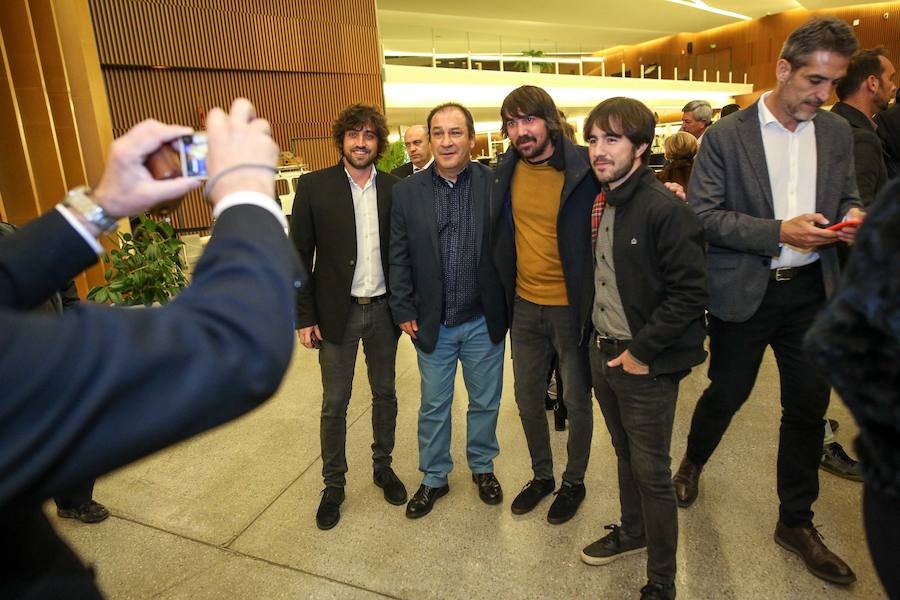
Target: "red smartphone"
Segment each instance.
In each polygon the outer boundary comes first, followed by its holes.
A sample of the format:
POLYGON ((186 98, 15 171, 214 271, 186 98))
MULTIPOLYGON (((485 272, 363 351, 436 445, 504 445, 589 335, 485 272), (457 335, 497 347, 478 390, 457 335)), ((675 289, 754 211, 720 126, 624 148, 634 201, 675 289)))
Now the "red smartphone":
POLYGON ((840 222, 827 227, 824 229, 831 231, 838 231, 846 227, 851 226, 856 226, 860 225, 862 221, 859 219, 851 219, 844 221, 840 222))

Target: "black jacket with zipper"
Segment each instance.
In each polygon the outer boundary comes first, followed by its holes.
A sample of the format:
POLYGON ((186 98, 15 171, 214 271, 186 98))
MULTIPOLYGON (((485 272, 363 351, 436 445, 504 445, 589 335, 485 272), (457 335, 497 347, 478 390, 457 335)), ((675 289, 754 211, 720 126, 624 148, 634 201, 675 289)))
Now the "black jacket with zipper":
POLYGON ((705 360, 706 354, 703 345, 706 334, 703 320, 708 298, 706 278, 706 260, 701 224, 691 209, 663 186, 649 168, 641 167, 617 188, 606 193, 607 206, 615 206, 613 253, 617 285, 632 336, 629 351, 635 358, 649 366, 651 375, 672 374, 686 371, 705 360))

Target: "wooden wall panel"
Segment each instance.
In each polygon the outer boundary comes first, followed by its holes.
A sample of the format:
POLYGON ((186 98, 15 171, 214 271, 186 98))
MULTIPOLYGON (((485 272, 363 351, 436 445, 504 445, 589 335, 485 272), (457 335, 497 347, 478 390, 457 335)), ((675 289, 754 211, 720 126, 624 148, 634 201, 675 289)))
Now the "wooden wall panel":
MULTIPOLYGON (((755 94, 738 98, 739 104, 746 105, 775 84, 775 64, 783 42, 790 33, 810 18, 818 16, 836 16, 850 23, 859 18, 859 25, 853 29, 863 48, 884 45, 888 50, 889 57, 897 66, 900 61, 900 1, 812 11, 797 9, 751 21, 733 24, 694 34, 679 34, 638 45, 614 48, 597 54, 606 57, 607 72, 620 71, 623 60, 631 73, 639 73, 640 64, 648 65, 654 63, 662 64, 664 77, 671 79, 674 67, 678 68, 680 79, 686 79, 689 68, 694 67, 694 80, 701 80, 703 74, 697 69, 713 55, 719 56, 725 50, 731 50, 730 66, 722 69, 722 80, 727 81, 727 69, 733 70, 736 81, 743 81, 743 74, 747 72, 748 82, 755 86, 755 94), (693 44, 693 52, 689 56, 686 51, 688 41, 693 44), (888 19, 881 18, 884 13, 888 13, 888 19)), ((709 80, 715 81, 715 72, 708 72, 709 80)))
MULTIPOLYGON (((207 110, 213 106, 227 107, 235 97, 245 96, 255 103, 258 114, 271 121, 273 136, 281 148, 298 154, 313 170, 335 163, 339 156, 330 138, 331 123, 343 107, 356 102, 366 102, 384 108, 374 0, 89 0, 98 49, 107 89, 114 134, 118 136, 143 119, 153 118, 203 129, 207 110)), ((189 196, 173 216, 173 225, 183 230, 202 230, 209 227, 210 211, 197 192, 189 196)))

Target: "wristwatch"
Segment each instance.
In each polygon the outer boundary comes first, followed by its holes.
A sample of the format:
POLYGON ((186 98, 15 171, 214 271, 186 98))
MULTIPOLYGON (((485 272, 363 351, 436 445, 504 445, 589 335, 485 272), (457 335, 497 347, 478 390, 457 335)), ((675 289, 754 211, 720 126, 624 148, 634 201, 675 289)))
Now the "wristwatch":
POLYGON ((108 214, 102 207, 94 202, 90 196, 90 189, 85 186, 80 186, 69 190, 63 203, 63 205, 79 214, 89 223, 95 226, 105 233, 109 233, 118 227, 118 223, 117 219, 108 214))

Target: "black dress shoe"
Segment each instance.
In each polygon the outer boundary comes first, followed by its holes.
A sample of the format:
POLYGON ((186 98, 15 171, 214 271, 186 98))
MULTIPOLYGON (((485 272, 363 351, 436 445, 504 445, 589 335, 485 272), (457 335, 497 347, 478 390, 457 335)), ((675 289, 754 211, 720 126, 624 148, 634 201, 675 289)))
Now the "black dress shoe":
POLYGON ((104 506, 92 500, 91 500, 77 507, 69 508, 57 507, 57 514, 59 517, 76 519, 87 524, 99 523, 109 517, 109 512, 104 506))
POLYGON ((322 530, 328 530, 334 527, 340 521, 340 506, 344 500, 345 496, 343 487, 329 486, 323 490, 319 507, 316 516, 316 523, 318 528, 322 530))
POLYGON ((513 501, 511 507, 512 513, 518 515, 527 513, 534 509, 540 502, 544 498, 553 492, 555 488, 555 480, 551 479, 533 479, 526 484, 522 490, 513 501))
POLYGON ((385 500, 393 505, 403 505, 407 500, 407 491, 403 483, 396 475, 392 468, 385 467, 374 471, 373 479, 376 486, 383 489, 385 500))
POLYGON ((412 519, 419 518, 426 515, 431 511, 435 501, 449 492, 449 485, 445 485, 441 487, 433 488, 422 484, 407 505, 406 512, 406 516, 412 519))
POLYGON ((678 507, 688 508, 696 499, 698 495, 699 478, 702 471, 703 467, 694 464, 685 456, 682 461, 677 472, 673 477, 673 482, 676 494, 678 507))
POLYGON ((566 522, 574 516, 585 497, 586 492, 584 484, 572 484, 564 480, 556 494, 556 498, 549 509, 547 517, 548 522, 552 524, 561 524, 566 522))
POLYGON ((473 474, 472 479, 477 484, 480 498, 484 503, 491 505, 499 504, 502 500, 503 496, 501 487, 499 482, 493 473, 484 473, 482 474, 473 474))
POLYGON ((856 581, 856 576, 846 563, 826 547, 815 527, 788 527, 779 520, 774 535, 775 542, 784 548, 799 555, 803 560, 808 570, 816 576, 830 582, 847 585, 856 581))

